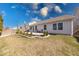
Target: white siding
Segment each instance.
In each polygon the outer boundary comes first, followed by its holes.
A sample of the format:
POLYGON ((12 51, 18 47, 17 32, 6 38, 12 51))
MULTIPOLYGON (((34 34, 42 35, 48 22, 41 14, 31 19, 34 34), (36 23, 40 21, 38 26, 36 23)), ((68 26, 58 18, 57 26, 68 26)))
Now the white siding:
POLYGON ((76 8, 75 13, 74 25, 74 30, 76 26, 79 25, 79 8, 76 8))
POLYGON ((63 30, 53 30, 53 24, 48 24, 48 32, 50 33, 54 33, 57 34, 55 33, 60 34, 70 34, 71 36, 72 32, 72 22, 70 21, 65 21, 63 22, 56 22, 59 23, 63 23, 63 30))
MULTIPOLYGON (((57 34, 64 34, 73 35, 73 22, 72 21, 74 20, 70 20, 68 21, 56 22, 57 23, 63 23, 63 30, 60 30, 56 29, 58 30, 53 30, 53 24, 55 23, 47 24, 45 25, 47 25, 47 29, 48 33, 57 34)), ((37 25, 37 30, 40 31, 44 30, 44 26, 45 24, 40 24, 42 25, 37 25)), ((31 29, 31 31, 32 31, 32 30, 31 29)))
POLYGON ((38 31, 42 31, 44 27, 44 25, 38 25, 37 28, 38 31))
MULTIPOLYGON (((72 35, 73 33, 73 29, 71 28, 73 28, 72 24, 73 26, 72 21, 64 21, 62 22, 55 22, 58 23, 63 23, 63 30, 53 30, 53 23, 49 24, 45 24, 47 25, 47 29, 48 33, 52 33, 57 34, 55 33, 60 34, 67 34, 72 35)), ((45 29, 43 28, 44 24, 42 25, 38 25, 37 27, 38 31, 42 31, 40 30, 45 29)))

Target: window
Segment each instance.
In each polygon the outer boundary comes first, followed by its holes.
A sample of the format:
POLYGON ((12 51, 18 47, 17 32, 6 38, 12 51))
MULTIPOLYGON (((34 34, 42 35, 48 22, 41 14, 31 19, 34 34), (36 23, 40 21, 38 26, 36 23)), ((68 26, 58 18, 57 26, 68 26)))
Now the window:
POLYGON ((53 30, 57 30, 57 24, 53 24, 53 30))
POLYGON ((19 28, 22 29, 22 27, 19 28))
POLYGON ((37 26, 35 26, 35 30, 37 30, 37 26))
POLYGON ((47 26, 45 24, 44 26, 44 30, 47 30, 47 26))
POLYGON ((32 28, 32 26, 30 26, 30 31, 32 28))
POLYGON ((34 31, 34 26, 32 26, 32 30, 34 31))
POLYGON ((63 23, 58 23, 58 30, 63 30, 63 23))
POLYGON ((30 26, 30 30, 34 30, 34 26, 30 26))

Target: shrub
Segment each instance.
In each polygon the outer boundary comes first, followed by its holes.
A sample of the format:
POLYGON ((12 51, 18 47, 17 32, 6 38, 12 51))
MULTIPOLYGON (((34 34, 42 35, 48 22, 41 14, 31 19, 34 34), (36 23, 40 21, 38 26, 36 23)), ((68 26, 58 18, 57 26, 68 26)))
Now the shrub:
POLYGON ((23 32, 21 30, 17 29, 16 32, 16 34, 23 34, 23 32))
POLYGON ((30 32, 30 35, 32 35, 32 32, 30 32))
POLYGON ((44 31, 43 33, 45 37, 46 36, 48 35, 48 31, 44 31))
POLYGON ((28 35, 28 32, 25 32, 25 35, 28 35))
POLYGON ((20 34, 23 34, 22 31, 19 31, 20 34))
POLYGON ((0 31, 0 37, 2 33, 0 31))
POLYGON ((31 36, 32 36, 32 32, 28 32, 28 35, 31 36))
POLYGON ((17 29, 16 32, 16 34, 19 34, 19 31, 21 30, 17 29))
POLYGON ((25 32, 22 32, 23 35, 25 35, 25 32))

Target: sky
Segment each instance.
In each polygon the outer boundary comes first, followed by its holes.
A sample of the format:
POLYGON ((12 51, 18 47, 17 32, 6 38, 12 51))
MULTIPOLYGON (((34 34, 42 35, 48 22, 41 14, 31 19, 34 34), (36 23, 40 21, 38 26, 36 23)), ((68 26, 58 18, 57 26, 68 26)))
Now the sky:
POLYGON ((20 26, 24 24, 30 24, 44 20, 46 20, 59 16, 67 14, 69 15, 73 15, 75 12, 76 7, 79 7, 79 4, 77 3, 0 3, 0 15, 2 15, 3 19, 3 24, 4 28, 9 27, 10 28, 14 28, 18 26, 20 26))

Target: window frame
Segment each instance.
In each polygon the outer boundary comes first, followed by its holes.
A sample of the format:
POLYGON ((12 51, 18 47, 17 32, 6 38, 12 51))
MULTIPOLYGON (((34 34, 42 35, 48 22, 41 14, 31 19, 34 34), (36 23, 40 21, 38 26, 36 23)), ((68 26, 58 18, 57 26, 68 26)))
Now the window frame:
POLYGON ((37 24, 35 27, 35 30, 37 30, 37 24))
POLYGON ((53 26, 53 30, 57 30, 57 23, 54 23, 53 26), (54 28, 54 26, 55 26, 55 27, 54 28))
POLYGON ((58 23, 58 30, 63 30, 63 22, 59 23, 58 23), (62 26, 59 25, 60 24, 62 24, 62 26))
POLYGON ((44 28, 44 30, 47 30, 47 25, 45 23, 44 28))

